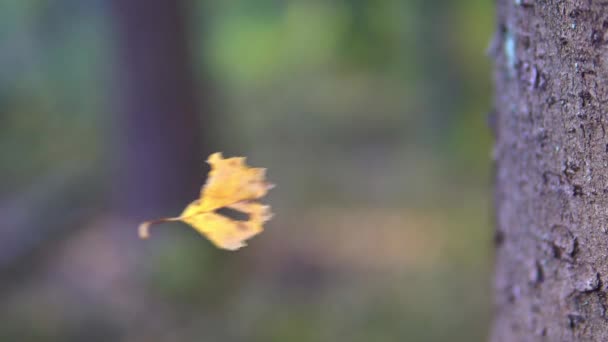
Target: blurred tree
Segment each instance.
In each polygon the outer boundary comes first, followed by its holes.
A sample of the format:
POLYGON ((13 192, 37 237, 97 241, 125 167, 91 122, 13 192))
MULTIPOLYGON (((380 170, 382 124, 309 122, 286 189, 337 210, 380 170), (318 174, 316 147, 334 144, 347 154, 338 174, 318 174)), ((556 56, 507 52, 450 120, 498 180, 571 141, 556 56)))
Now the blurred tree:
POLYGON ((205 113, 202 124, 208 128, 210 121, 209 107, 201 111, 191 58, 188 33, 186 1, 164 0, 113 0, 110 5, 115 22, 115 38, 118 51, 117 88, 118 106, 115 117, 116 145, 114 151, 119 152, 115 159, 117 176, 114 202, 121 211, 136 219, 153 216, 170 208, 176 210, 196 197, 202 179, 205 155, 201 145, 201 113, 205 113))
POLYGON ((607 145, 605 102, 608 97, 608 66, 603 62, 607 53, 608 14, 603 3, 571 0, 562 1, 498 0, 498 30, 495 41, 496 77, 496 160, 497 258, 495 287, 496 313, 492 341, 608 341, 607 306, 608 263, 606 259, 608 223, 605 209, 608 205, 607 145))

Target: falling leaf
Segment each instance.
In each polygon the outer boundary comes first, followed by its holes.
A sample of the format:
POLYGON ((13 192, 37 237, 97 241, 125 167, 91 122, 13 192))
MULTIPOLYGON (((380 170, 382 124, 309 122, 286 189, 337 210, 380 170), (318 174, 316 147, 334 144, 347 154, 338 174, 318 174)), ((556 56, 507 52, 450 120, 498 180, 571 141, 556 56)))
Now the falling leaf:
POLYGON ((253 168, 246 166, 244 157, 223 158, 221 153, 213 153, 207 160, 211 167, 207 180, 201 191, 200 198, 190 203, 178 217, 163 218, 142 223, 139 227, 139 237, 144 239, 149 237, 149 229, 152 224, 173 221, 182 221, 192 226, 218 247, 229 250, 236 250, 246 245, 244 241, 260 233, 263 229, 263 224, 271 218, 270 206, 264 205, 257 201, 267 193, 274 185, 265 181, 265 168, 253 168), (225 216, 217 211, 227 208, 247 215, 248 220, 238 220, 225 216))

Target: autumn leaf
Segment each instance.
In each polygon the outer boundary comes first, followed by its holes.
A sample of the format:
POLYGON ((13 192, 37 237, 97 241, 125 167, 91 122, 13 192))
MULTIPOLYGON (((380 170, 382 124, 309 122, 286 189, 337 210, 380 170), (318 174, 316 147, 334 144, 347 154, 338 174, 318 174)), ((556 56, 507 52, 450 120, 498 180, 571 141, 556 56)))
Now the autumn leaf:
POLYGON ((173 221, 181 221, 190 225, 199 232, 207 237, 217 247, 229 250, 236 250, 246 245, 244 241, 258 234, 263 231, 263 224, 272 217, 270 206, 261 204, 258 200, 265 195, 274 185, 265 181, 265 168, 253 168, 246 166, 244 157, 223 158, 221 153, 213 153, 207 160, 211 167, 207 180, 201 191, 200 198, 190 203, 178 217, 163 218, 142 223, 139 227, 139 237, 144 239, 149 237, 149 229, 152 224, 173 221), (226 208, 245 214, 248 218, 247 220, 238 220, 222 215, 219 210, 226 208))

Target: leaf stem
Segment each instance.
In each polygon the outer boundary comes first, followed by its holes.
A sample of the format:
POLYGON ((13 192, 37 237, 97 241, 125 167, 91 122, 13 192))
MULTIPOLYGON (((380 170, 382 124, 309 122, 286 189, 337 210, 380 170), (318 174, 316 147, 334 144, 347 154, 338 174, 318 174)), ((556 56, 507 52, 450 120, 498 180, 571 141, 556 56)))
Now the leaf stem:
POLYGON ((140 224, 138 228, 138 232, 139 238, 144 239, 145 239, 149 238, 150 234, 149 235, 150 226, 156 224, 168 222, 179 221, 183 218, 179 217, 170 217, 168 218, 163 218, 147 221, 144 222, 140 224))

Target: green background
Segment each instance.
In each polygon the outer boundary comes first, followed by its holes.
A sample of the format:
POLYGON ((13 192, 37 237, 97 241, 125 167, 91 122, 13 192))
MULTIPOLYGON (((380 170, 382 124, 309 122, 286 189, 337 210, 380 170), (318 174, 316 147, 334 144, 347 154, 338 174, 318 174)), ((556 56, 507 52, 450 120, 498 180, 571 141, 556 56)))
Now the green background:
MULTIPOLYGON (((0 291, 0 341, 483 341, 489 329, 491 311, 492 224, 491 219, 491 136, 486 117, 491 108, 491 63, 485 52, 493 32, 493 3, 488 0, 440 1, 436 0, 252 1, 190 1, 190 34, 198 80, 212 84, 217 113, 214 149, 229 155, 245 155, 253 166, 268 167, 268 178, 278 185, 266 199, 276 214, 264 233, 250 241, 249 246, 236 253, 221 252, 185 225, 170 224, 138 246, 134 256, 124 259, 125 250, 98 226, 119 225, 102 200, 79 230, 44 240, 44 262, 19 260, 15 271, 0 273, 0 282, 16 284, 0 291)), ((96 195, 113 182, 107 157, 116 151, 110 135, 112 76, 115 60, 110 14, 103 1, 33 1, 7 0, 0 2, 0 204, 18 202, 2 213, 32 217, 28 230, 33 238, 46 223, 35 220, 47 201, 43 195, 56 184, 86 173, 79 191, 96 195)), ((56 214, 58 221, 83 208, 66 207, 56 214)), ((67 195, 50 199, 60 203, 67 195)))

